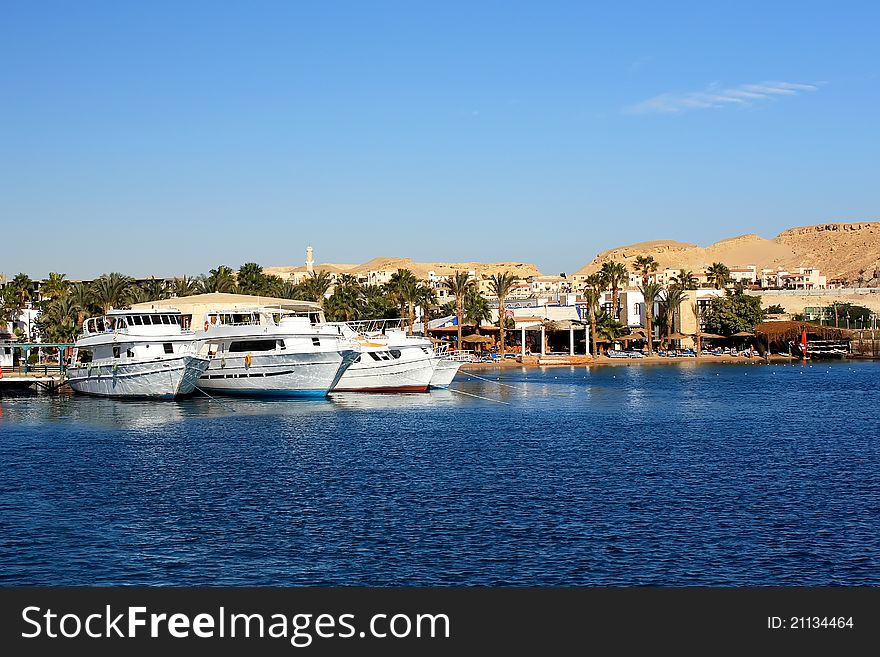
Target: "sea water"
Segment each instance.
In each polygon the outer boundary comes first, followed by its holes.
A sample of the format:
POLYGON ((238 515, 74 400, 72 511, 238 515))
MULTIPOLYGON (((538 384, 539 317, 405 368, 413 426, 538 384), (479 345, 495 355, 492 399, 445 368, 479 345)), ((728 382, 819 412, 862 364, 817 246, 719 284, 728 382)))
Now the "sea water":
POLYGON ((198 397, 178 402, 116 401, 68 395, 33 394, 0 397, 0 585, 662 585, 880 585, 880 363, 719 364, 686 362, 665 365, 491 369, 459 374, 451 390, 417 394, 335 394, 326 400, 282 401, 198 397))

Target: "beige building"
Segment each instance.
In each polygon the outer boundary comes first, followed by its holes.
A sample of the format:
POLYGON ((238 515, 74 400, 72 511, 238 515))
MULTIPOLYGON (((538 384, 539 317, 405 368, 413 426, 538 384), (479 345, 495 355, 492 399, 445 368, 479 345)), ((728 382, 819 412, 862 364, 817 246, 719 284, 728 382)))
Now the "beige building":
POLYGON ((132 304, 132 310, 173 309, 180 311, 183 319, 183 328, 197 331, 201 329, 207 313, 222 311, 251 311, 258 308, 275 308, 289 312, 312 316, 317 321, 323 321, 323 314, 319 305, 313 302, 259 296, 222 293, 210 293, 132 304))

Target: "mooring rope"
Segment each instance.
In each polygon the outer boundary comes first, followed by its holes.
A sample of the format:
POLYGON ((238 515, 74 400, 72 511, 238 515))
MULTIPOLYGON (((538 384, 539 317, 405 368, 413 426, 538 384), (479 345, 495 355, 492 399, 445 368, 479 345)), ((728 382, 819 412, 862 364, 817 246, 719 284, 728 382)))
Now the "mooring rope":
MULTIPOLYGON (((472 377, 479 380, 510 388, 517 389, 518 386, 508 384, 498 381, 494 381, 490 379, 465 371, 465 376, 472 377)), ((528 384, 522 383, 521 386, 525 386, 528 384)))

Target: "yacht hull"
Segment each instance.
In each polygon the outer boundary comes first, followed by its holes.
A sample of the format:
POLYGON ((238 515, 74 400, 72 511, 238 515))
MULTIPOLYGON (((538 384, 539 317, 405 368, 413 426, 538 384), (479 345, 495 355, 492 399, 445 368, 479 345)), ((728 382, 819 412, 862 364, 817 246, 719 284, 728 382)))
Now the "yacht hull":
POLYGON ((460 368, 463 363, 460 361, 455 361, 443 359, 438 359, 435 363, 434 371, 430 381, 430 388, 448 388, 454 379, 460 368))
POLYGON ((247 364, 245 354, 218 356, 213 358, 207 371, 202 375, 198 385, 202 389, 215 393, 268 397, 322 397, 327 395, 339 381, 358 354, 353 350, 318 352, 252 354, 247 364))
POLYGON ((426 357, 415 360, 407 360, 384 362, 359 362, 352 365, 343 375, 334 390, 344 392, 423 392, 427 390, 434 372, 434 368, 430 358, 426 357))
POLYGON ((70 367, 68 371, 68 383, 75 392, 98 396, 117 398, 136 398, 173 399, 191 394, 197 385, 199 378, 209 365, 208 359, 197 355, 184 355, 138 362, 109 363, 105 362, 70 367))

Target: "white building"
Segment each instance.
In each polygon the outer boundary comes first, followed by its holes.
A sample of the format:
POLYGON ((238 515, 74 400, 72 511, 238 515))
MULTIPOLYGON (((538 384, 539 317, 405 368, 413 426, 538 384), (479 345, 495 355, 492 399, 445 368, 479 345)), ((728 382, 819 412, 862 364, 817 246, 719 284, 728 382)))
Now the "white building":
POLYGON ((757 267, 752 265, 730 268, 730 278, 735 282, 740 282, 748 285, 757 283, 758 281, 757 267))

